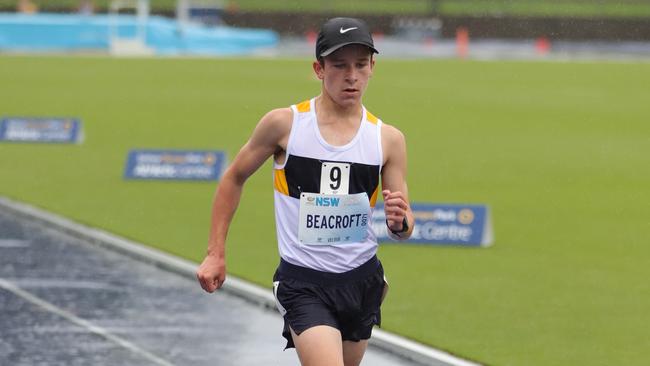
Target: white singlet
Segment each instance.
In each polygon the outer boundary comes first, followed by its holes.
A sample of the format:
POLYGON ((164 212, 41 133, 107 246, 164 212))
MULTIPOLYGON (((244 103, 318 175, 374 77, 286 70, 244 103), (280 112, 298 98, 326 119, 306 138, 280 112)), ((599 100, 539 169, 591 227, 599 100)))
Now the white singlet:
POLYGON ((293 120, 286 152, 286 158, 283 164, 274 163, 274 194, 277 238, 280 256, 289 263, 325 272, 341 273, 357 268, 375 255, 377 248, 377 241, 369 223, 377 198, 383 159, 381 144, 381 121, 363 107, 362 120, 355 137, 345 146, 334 146, 327 143, 320 133, 318 126, 313 99, 292 106, 293 120))

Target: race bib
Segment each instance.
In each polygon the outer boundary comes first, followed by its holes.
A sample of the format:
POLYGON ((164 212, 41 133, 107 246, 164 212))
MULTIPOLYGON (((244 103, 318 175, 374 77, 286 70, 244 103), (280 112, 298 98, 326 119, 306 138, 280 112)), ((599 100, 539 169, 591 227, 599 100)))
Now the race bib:
POLYGON ((311 245, 338 245, 364 241, 368 235, 368 223, 370 215, 370 207, 368 195, 364 193, 345 195, 339 195, 308 193, 301 193, 300 201, 299 234, 299 239, 302 244, 311 245))
POLYGON ((347 195, 349 192, 350 168, 350 164, 337 162, 324 162, 321 166, 320 194, 339 195, 347 195))

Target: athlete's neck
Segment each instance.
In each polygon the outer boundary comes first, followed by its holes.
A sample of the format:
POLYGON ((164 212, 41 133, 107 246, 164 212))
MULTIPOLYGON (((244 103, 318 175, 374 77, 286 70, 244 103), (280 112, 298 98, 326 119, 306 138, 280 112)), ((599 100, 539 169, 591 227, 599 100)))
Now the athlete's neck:
POLYGON ((343 106, 337 103, 324 91, 323 93, 315 98, 315 107, 318 117, 319 122, 330 124, 340 124, 338 123, 346 124, 351 123, 354 125, 358 125, 363 113, 362 105, 360 101, 357 103, 347 106, 343 106))
POLYGON ((329 144, 333 146, 343 146, 351 142, 358 132, 361 122, 363 111, 361 104, 344 108, 327 98, 325 93, 316 98, 314 102, 318 128, 323 139, 329 144))

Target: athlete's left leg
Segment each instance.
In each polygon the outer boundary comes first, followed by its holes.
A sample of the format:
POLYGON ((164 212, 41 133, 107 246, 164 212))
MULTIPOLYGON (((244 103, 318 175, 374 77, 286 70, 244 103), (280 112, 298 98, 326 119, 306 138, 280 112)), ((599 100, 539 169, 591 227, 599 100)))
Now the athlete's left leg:
POLYGON ((344 366, 358 366, 361 362, 367 348, 368 340, 361 340, 357 342, 351 341, 343 341, 343 350, 344 366))

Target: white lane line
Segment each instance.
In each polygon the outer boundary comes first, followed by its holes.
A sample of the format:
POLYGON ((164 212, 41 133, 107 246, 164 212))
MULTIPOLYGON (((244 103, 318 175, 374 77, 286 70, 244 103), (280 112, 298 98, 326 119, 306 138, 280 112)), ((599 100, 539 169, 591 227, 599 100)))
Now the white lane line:
MULTIPOLYGON (((157 334, 180 335, 196 335, 203 331, 206 331, 212 325, 206 324, 200 327, 185 327, 179 326, 157 327, 123 326, 104 326, 103 328, 107 331, 114 334, 157 334)), ((35 326, 28 329, 22 328, 14 333, 27 331, 39 334, 59 333, 60 334, 74 334, 87 333, 88 331, 82 328, 75 326, 64 327, 60 326, 35 326)))
POLYGON ((0 248, 24 248, 29 247, 30 241, 26 240, 16 239, 0 239, 0 248))
POLYGON ((87 329, 91 332, 107 339, 161 366, 173 366, 173 364, 147 351, 140 348, 136 345, 126 340, 112 334, 106 330, 78 317, 71 313, 54 305, 31 294, 23 290, 4 279, 0 279, 0 288, 3 288, 44 309, 50 312, 60 316, 77 325, 87 329))
POLYGON ((126 291, 125 287, 121 287, 100 282, 76 280, 39 278, 19 278, 5 277, 4 280, 11 283, 15 286, 25 290, 36 288, 56 288, 71 289, 94 290, 107 291, 122 292, 126 291))

